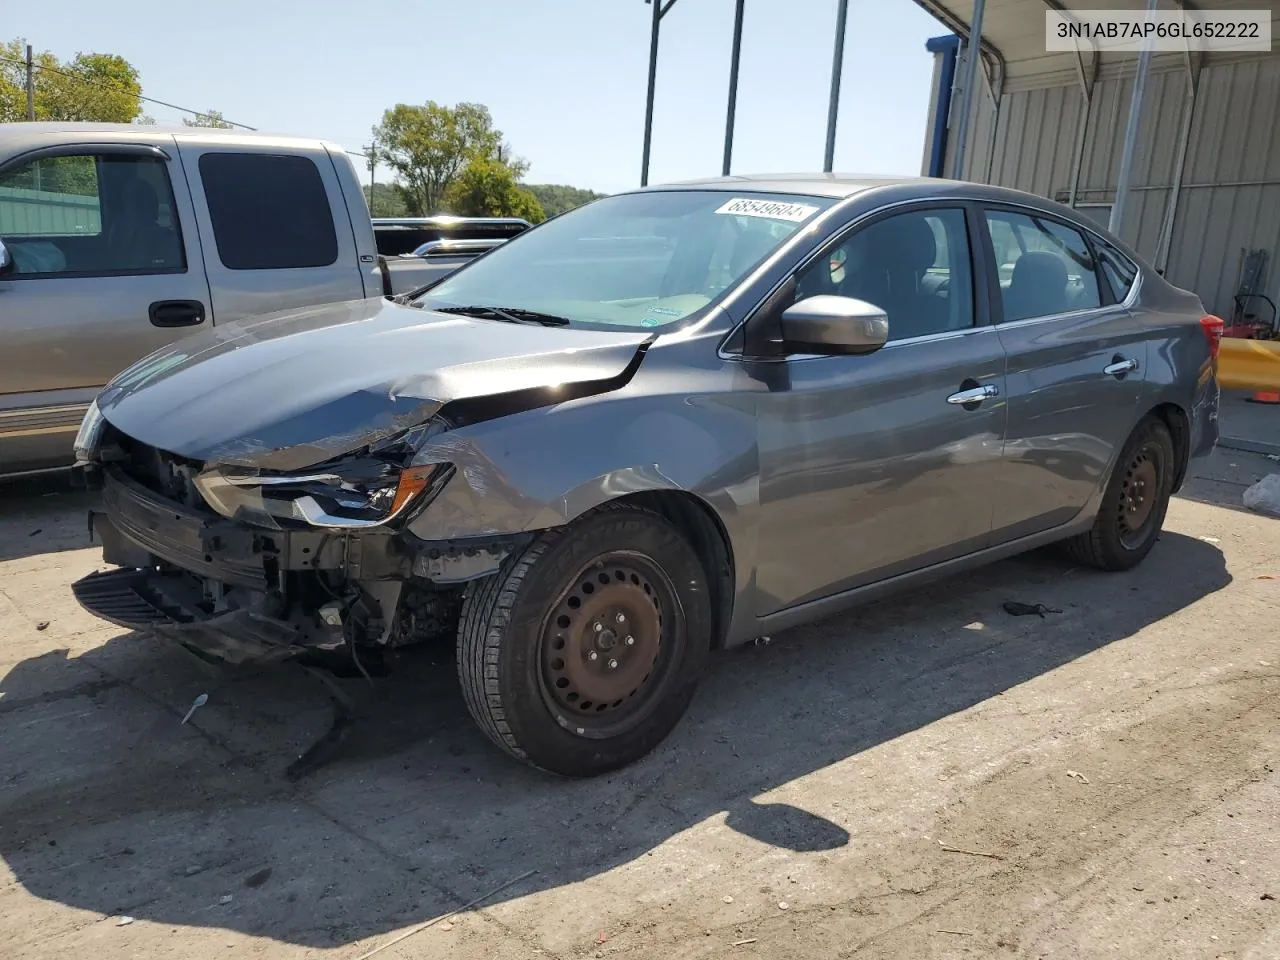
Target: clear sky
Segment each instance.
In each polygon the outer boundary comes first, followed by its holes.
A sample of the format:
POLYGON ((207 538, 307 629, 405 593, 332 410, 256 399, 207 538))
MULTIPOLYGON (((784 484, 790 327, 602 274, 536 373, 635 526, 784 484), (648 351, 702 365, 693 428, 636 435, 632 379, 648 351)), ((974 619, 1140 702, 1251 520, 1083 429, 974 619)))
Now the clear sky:
MULTIPOLYGON (((2 34, 64 57, 88 51, 122 54, 140 70, 144 94, 196 109, 217 108, 229 119, 262 129, 328 138, 358 151, 385 109, 399 102, 483 102, 516 151, 532 163, 527 179, 614 191, 639 184, 651 9, 641 0, 426 0, 363 4, 341 0, 220 0, 215 4, 178 0, 56 0, 6 3, 2 34)), ((837 1, 833 0, 746 0, 733 171, 821 170, 837 1)), ((850 0, 835 167, 851 173, 920 173, 932 65, 924 40, 946 31, 911 0, 850 0)), ((663 20, 650 179, 651 183, 720 173, 734 0, 678 0, 663 20)), ((161 122, 177 122, 181 114, 148 104, 145 111, 161 122)))

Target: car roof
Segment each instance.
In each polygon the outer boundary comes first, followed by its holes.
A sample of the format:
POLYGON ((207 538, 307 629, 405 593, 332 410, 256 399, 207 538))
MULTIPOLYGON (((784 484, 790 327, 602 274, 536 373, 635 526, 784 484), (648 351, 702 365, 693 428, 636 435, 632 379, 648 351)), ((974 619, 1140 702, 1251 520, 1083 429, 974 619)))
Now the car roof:
POLYGON ((715 190, 728 192, 749 190, 755 192, 832 197, 839 199, 876 187, 915 183, 936 183, 940 182, 926 178, 896 175, 861 175, 857 174, 792 172, 779 173, 746 174, 685 180, 642 188, 648 190, 679 189, 715 190))

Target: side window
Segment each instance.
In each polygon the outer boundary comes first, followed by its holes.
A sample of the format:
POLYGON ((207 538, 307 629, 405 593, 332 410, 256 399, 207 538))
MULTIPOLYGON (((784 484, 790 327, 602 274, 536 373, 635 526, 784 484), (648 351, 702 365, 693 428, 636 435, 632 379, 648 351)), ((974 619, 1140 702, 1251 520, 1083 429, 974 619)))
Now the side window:
POLYGON ((1118 303, 1126 299, 1137 276, 1138 268, 1131 260, 1112 245, 1100 239, 1095 239, 1094 247, 1097 251, 1100 266, 1118 303))
POLYGON ((327 193, 316 164, 307 157, 258 154, 205 153, 198 163, 219 257, 223 265, 231 270, 256 270, 322 267, 334 264, 338 256, 337 236, 327 193))
POLYGON ((147 157, 88 154, 37 158, 0 174, 0 236, 13 257, 15 268, 5 279, 27 279, 64 276, 100 276, 182 272, 186 267, 180 228, 175 215, 172 188, 164 161, 147 157))
POLYGON ((964 211, 960 209, 936 209, 892 215, 859 229, 804 270, 797 279, 797 298, 829 293, 857 298, 882 308, 889 318, 889 340, 900 340, 970 328, 974 323, 972 268, 964 211))
POLYGON ((985 215, 997 259, 1006 322, 1097 308, 1101 303, 1096 267, 1084 237, 1079 231, 1051 219, 999 210, 988 210, 985 215))

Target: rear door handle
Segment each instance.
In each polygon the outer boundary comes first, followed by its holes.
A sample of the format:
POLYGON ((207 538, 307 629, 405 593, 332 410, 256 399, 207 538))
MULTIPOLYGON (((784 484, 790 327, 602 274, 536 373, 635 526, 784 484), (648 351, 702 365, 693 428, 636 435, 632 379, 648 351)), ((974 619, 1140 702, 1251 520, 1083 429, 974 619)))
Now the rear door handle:
POLYGON ((162 328, 172 328, 198 325, 205 320, 205 308, 203 302, 196 300, 166 300, 154 302, 149 306, 149 318, 152 325, 162 328))
POLYGON ((959 391, 947 397, 948 404, 965 406, 980 403, 986 399, 994 398, 999 395, 999 388, 991 383, 959 391))
POLYGON ((1102 372, 1107 375, 1119 378, 1130 372, 1135 371, 1138 367, 1138 361, 1130 358, 1128 359, 1117 357, 1113 358, 1113 362, 1106 366, 1102 372))

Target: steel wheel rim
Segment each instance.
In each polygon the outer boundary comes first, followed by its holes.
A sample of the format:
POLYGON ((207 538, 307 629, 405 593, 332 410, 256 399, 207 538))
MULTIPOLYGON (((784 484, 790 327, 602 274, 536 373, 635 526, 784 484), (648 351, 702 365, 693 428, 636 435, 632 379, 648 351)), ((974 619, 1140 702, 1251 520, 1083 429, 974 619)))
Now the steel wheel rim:
POLYGON ((1141 546, 1150 535, 1159 494, 1161 473, 1158 449, 1152 444, 1146 444, 1134 455, 1126 466, 1118 509, 1118 522, 1121 543, 1128 549, 1135 549, 1141 546))
POLYGON ((583 737, 602 738, 616 736, 640 724, 652 712, 669 680, 683 630, 683 616, 673 582, 655 561, 637 551, 612 551, 591 561, 571 581, 547 614, 540 631, 537 664, 542 697, 562 726, 583 737))

